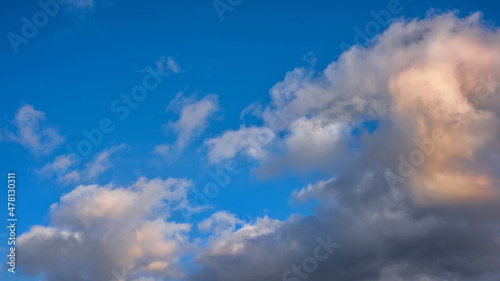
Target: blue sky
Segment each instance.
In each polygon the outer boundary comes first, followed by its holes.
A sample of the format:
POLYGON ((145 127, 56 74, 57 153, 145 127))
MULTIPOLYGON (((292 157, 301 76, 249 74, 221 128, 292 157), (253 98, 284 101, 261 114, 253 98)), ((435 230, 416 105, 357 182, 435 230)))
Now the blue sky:
MULTIPOLYGON (((168 269, 168 280, 198 277, 195 268, 210 267, 204 262, 208 254, 192 251, 193 244, 208 245, 216 239, 217 226, 205 233, 196 225, 215 214, 223 214, 216 222, 226 221, 235 232, 246 226, 257 226, 262 218, 290 224, 295 218, 325 220, 325 210, 339 208, 317 193, 303 203, 296 202, 301 188, 306 195, 307 186, 320 186, 345 173, 357 178, 350 169, 390 167, 391 160, 383 159, 373 164, 370 155, 382 155, 396 138, 404 142, 392 119, 378 111, 383 105, 363 110, 354 117, 346 113, 325 113, 317 123, 314 118, 322 106, 309 110, 301 109, 309 103, 328 104, 329 100, 313 94, 294 103, 285 95, 289 92, 302 93, 321 88, 334 62, 342 56, 345 46, 360 45, 369 49, 380 42, 360 39, 357 27, 370 39, 383 33, 391 23, 414 19, 423 20, 454 11, 453 19, 457 21, 481 11, 480 30, 495 30, 500 22, 499 5, 490 1, 246 1, 129 1, 69 0, 56 3, 58 11, 39 27, 35 35, 22 43, 12 43, 12 33, 22 36, 23 16, 32 21, 34 15, 42 9, 36 1, 3 1, 1 12, 0 71, 2 99, 0 129, 1 171, 16 171, 18 180, 18 237, 31 231, 34 226, 52 227, 58 231, 69 230, 57 224, 57 207, 51 212, 51 206, 80 185, 96 185, 100 188, 127 188, 143 177, 147 179, 186 179, 190 184, 183 201, 172 201, 145 217, 155 216, 170 222, 193 225, 185 234, 188 252, 175 258, 187 275, 178 274, 177 269, 168 269), (84 135, 85 130, 102 135, 86 156, 77 151, 78 143, 91 141, 84 135), (273 128, 269 118, 275 110, 282 113, 285 108, 292 116, 284 122, 285 130, 273 128), (146 85, 152 85, 143 99, 127 104, 122 97, 146 85), (214 196, 200 205, 198 195, 207 185, 219 188, 214 196), (326 134, 308 144, 308 126, 319 127, 326 134), (373 134, 380 138, 381 131, 394 138, 379 142, 368 141, 373 134), (379 22, 373 14, 391 15, 386 21, 383 15, 379 22), (371 23, 377 29, 371 34, 366 31, 371 23), (68 162, 62 166, 50 166, 59 160, 68 162), (238 172, 228 172, 228 165, 236 166, 238 172), (113 127, 112 132, 103 133, 102 127, 113 127), (326 124, 326 115, 338 121, 326 124), (261 141, 264 136, 272 136, 270 141, 261 141), (224 188, 217 179, 228 182, 224 188)), ((8 280, 64 280, 62 276, 77 276, 40 265, 32 257, 24 272, 22 259, 15 279, 3 272, 8 280)), ((352 51, 353 61, 367 59, 367 68, 339 66, 339 79, 358 81, 370 86, 370 73, 387 71, 370 66, 376 59, 370 53, 358 55, 352 51)), ((137 267, 130 265, 130 276, 158 279, 129 279, 134 280, 164 280, 142 269, 135 260, 137 267)), ((355 87, 347 83, 333 88, 346 95, 358 95, 357 91, 341 92, 355 87)), ((498 148, 485 144, 477 149, 478 156, 498 148)), ((366 104, 385 100, 385 96, 380 95, 366 104)), ((205 280, 226 280, 219 274, 205 280)), ((499 163, 479 157, 492 167, 499 163)), ((375 86, 366 92, 379 92, 375 86)), ((346 280, 383 280, 351 278, 346 280)), ((399 49, 392 49, 396 57, 399 49)))

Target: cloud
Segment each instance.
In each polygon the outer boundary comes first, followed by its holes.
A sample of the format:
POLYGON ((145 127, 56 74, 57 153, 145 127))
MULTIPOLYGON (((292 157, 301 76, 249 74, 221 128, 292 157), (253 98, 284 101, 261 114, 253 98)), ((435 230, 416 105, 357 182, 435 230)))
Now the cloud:
POLYGON ((162 145, 158 145, 154 147, 153 153, 156 154, 163 156, 167 156, 168 155, 170 151, 170 147, 168 145, 164 144, 162 145))
POLYGON ((210 231, 211 235, 206 250, 200 253, 201 260, 205 257, 232 255, 240 254, 248 250, 247 240, 256 239, 271 233, 283 223, 278 220, 274 220, 267 217, 259 218, 253 223, 247 223, 239 219, 233 214, 223 211, 214 213, 212 216, 201 222, 198 226, 201 230, 210 231), (236 225, 242 225, 237 230, 236 225))
POLYGON ((283 81, 276 84, 270 91, 272 103, 260 111, 265 125, 283 137, 274 141, 284 143, 282 151, 273 152, 284 159, 283 163, 317 168, 318 163, 335 169, 339 163, 335 159, 346 157, 345 161, 354 161, 359 153, 372 154, 374 159, 404 178, 403 182, 411 188, 415 197, 423 203, 480 200, 497 196, 496 186, 498 182, 485 153, 499 153, 494 141, 498 136, 498 115, 500 109, 493 100, 499 100, 497 79, 500 75, 500 61, 495 57, 500 47, 500 37, 497 31, 483 28, 479 13, 459 20, 453 13, 436 15, 423 20, 396 21, 367 48, 355 46, 341 55, 337 61, 331 63, 324 71, 317 73, 310 69, 298 68, 288 73, 283 81), (363 127, 363 123, 374 119, 383 126, 384 134, 377 133, 367 136, 366 132, 357 137, 352 135, 351 129, 363 127), (471 97, 491 98, 491 103, 481 102, 471 102, 471 97), (404 168, 410 171, 411 175, 405 175, 404 168), (410 162, 413 168, 400 162, 410 162))
POLYGON ((56 157, 53 162, 49 163, 45 165, 39 170, 38 169, 38 173, 44 175, 48 175, 53 173, 57 173, 61 171, 66 171, 76 162, 74 158, 70 155, 64 154, 56 157))
POLYGON ((171 72, 176 74, 181 72, 181 69, 179 65, 172 57, 168 56, 168 57, 163 56, 155 62, 156 64, 156 69, 160 72, 171 72))
POLYGON ((304 280, 300 274, 311 280, 409 280, 413 281, 428 280, 484 280, 493 281, 498 274, 500 243, 500 235, 494 213, 499 212, 497 204, 477 205, 471 208, 449 207, 428 208, 414 203, 409 195, 401 202, 386 185, 383 173, 375 173, 373 166, 364 166, 335 180, 319 182, 317 186, 309 188, 320 203, 315 215, 306 217, 294 216, 285 221, 275 221, 267 218, 257 219, 255 223, 248 223, 241 227, 212 237, 207 247, 196 259, 202 267, 191 276, 191 280, 304 280), (332 247, 332 254, 313 271, 307 271, 302 262, 314 253, 319 239, 332 247), (291 268, 296 268, 297 273, 284 275, 291 268))
POLYGON ((332 122, 328 120, 314 119, 303 118, 294 119, 289 126, 289 134, 285 139, 286 153, 299 165, 321 164, 330 159, 342 142, 350 133, 350 129, 348 124, 341 122, 332 122))
POLYGON ((14 132, 7 130, 2 130, 0 133, 0 140, 18 143, 37 156, 42 156, 51 154, 57 147, 63 143, 64 139, 54 127, 46 124, 46 117, 44 112, 37 110, 31 105, 26 105, 19 108, 12 123, 15 128, 14 132))
POLYGON ((242 225, 237 229, 229 227, 224 231, 218 232, 210 237, 207 244, 198 255, 197 261, 202 267, 192 275, 190 280, 282 280, 282 274, 293 265, 294 260, 303 260, 309 252, 309 247, 312 252, 317 245, 313 247, 315 240, 307 241, 303 236, 318 235, 318 228, 312 228, 313 224, 297 217, 292 217, 285 221, 274 220, 267 217, 262 217, 250 222, 238 222, 242 225))
POLYGON ((177 133, 176 149, 181 152, 193 139, 195 137, 201 135, 208 125, 208 120, 215 112, 219 110, 218 99, 217 95, 208 95, 200 100, 195 100, 191 98, 184 98, 182 93, 179 93, 169 105, 166 110, 173 110, 179 112, 179 119, 173 122, 169 122, 166 126, 166 128, 170 129, 177 133))
POLYGON ((255 159, 262 159, 266 157, 266 152, 263 148, 274 139, 275 135, 269 128, 261 127, 243 127, 238 130, 225 132, 222 136, 210 139, 205 141, 205 145, 208 149, 208 158, 211 163, 218 163, 222 161, 232 159, 240 153, 248 157, 255 159))
POLYGON ((118 275, 127 280, 141 277, 158 278, 162 277, 177 278, 183 275, 178 263, 180 255, 189 248, 185 233, 190 230, 191 225, 167 221, 169 217, 186 198, 191 183, 185 180, 171 179, 164 180, 140 178, 137 182, 128 187, 88 185, 79 186, 71 192, 61 197, 60 201, 51 207, 51 226, 35 226, 19 237, 19 251, 24 273, 31 275, 43 273, 48 281, 82 280, 110 281, 118 275), (60 258, 60 263, 46 258, 48 252, 60 258))
POLYGON ((307 202, 309 199, 321 197, 321 196, 329 185, 333 182, 335 181, 335 177, 325 181, 320 181, 314 184, 310 183, 305 187, 301 189, 297 189, 293 191, 292 196, 299 201, 303 203, 307 202))
MULTIPOLYGON (((302 157, 303 161, 281 161, 296 169, 316 169, 321 162, 322 172, 330 176, 328 180, 315 182, 293 192, 292 197, 303 202, 313 198, 318 201, 314 214, 306 217, 294 216, 267 229, 263 235, 243 235, 240 227, 230 227, 213 237, 206 251, 199 255, 197 261, 202 266, 191 276, 191 280, 347 280, 382 281, 405 280, 416 281, 427 280, 494 281, 500 277, 500 225, 498 221, 498 165, 499 147, 494 141, 499 138, 500 95, 497 81, 500 77, 500 32, 495 28, 485 27, 479 14, 459 19, 453 12, 420 19, 395 21, 384 33, 376 37, 368 47, 355 46, 344 53, 321 72, 303 68, 294 69, 270 90, 271 103, 254 112, 263 118, 263 128, 269 128, 276 138, 266 146, 260 146, 260 154, 288 160, 302 157), (315 250, 317 238, 330 236, 333 241, 342 245, 314 271, 308 272, 301 262, 315 250), (295 266, 294 275, 282 275, 295 266), (377 126, 365 125, 374 120, 377 126), (392 171, 392 178, 388 177, 387 171, 392 171)), ((210 142, 209 159, 213 162, 233 157, 247 148, 242 143, 244 129, 224 133, 210 142)), ((260 161, 260 170, 273 169, 276 162, 260 161)))
POLYGON ((180 67, 174 59, 170 57, 168 57, 166 61, 166 68, 172 72, 175 73, 179 73, 181 71, 180 67))
POLYGON ((213 214, 208 218, 204 220, 198 224, 198 228, 203 231, 209 232, 214 234, 221 235, 227 231, 231 232, 235 230, 237 225, 242 225, 243 221, 238 219, 235 215, 225 211, 220 211, 213 214))
POLYGON ((64 154, 56 157, 54 161, 45 165, 37 171, 38 174, 44 176, 55 176, 60 183, 67 185, 77 183, 86 183, 95 181, 102 174, 114 166, 111 163, 110 158, 115 154, 127 146, 124 144, 120 144, 104 150, 95 155, 89 162, 85 164, 84 168, 80 170, 77 169, 78 162, 75 156, 73 155, 64 154))
POLYGON ((117 152, 125 148, 127 146, 124 144, 119 144, 121 145, 114 146, 108 149, 106 149, 97 154, 92 161, 85 165, 85 169, 82 173, 85 179, 94 179, 104 172, 112 167, 110 161, 110 157, 117 152))

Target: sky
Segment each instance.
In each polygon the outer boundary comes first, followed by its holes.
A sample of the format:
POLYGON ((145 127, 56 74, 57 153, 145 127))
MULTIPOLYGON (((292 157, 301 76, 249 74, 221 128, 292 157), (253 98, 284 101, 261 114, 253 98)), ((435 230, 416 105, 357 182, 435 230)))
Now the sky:
POLYGON ((500 281, 500 145, 500 5, 490 1, 436 1, 402 0, 367 1, 295 0, 284 1, 236 0, 194 1, 63 0, 17 1, 2 0, 0 12, 0 90, 2 94, 0 129, 0 167, 5 179, 0 198, 0 217, 9 225, 7 173, 16 173, 16 273, 9 272, 9 229, 0 227, 1 280, 38 281, 226 281, 267 280, 426 281, 500 281))

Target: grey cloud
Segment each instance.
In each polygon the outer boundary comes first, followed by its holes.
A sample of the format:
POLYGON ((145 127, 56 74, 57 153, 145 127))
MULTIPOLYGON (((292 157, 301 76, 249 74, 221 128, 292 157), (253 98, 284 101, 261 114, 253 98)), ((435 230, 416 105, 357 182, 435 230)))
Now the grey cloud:
POLYGON ((452 12, 417 20, 397 20, 368 47, 353 47, 319 74, 301 67, 287 74, 284 80, 271 89, 271 103, 263 108, 253 106, 264 119, 264 127, 273 128, 284 137, 274 140, 282 149, 266 151, 282 161, 261 161, 260 171, 276 170, 275 165, 289 165, 299 169, 320 169, 329 179, 296 190, 292 195, 300 201, 315 200, 319 202, 314 215, 306 217, 293 216, 265 234, 256 236, 242 236, 239 228, 223 239, 225 249, 239 248, 237 252, 206 251, 198 256, 199 270, 190 280, 294 280, 305 280, 298 275, 282 276, 292 265, 299 265, 314 250, 317 237, 330 237, 341 246, 306 280, 413 281, 497 281, 500 275, 500 237, 498 183, 498 150, 499 107, 489 102, 498 99, 498 81, 500 77, 500 33, 495 29, 485 27, 479 13, 460 19, 452 12), (423 162, 412 165, 414 172, 394 184, 386 180, 387 170, 398 173, 402 158, 415 157, 417 151, 423 155, 423 162), (341 124, 361 131, 358 135, 345 136, 331 142, 321 136, 333 124, 341 124), (303 138, 296 138, 297 120, 306 120, 317 126, 303 138), (329 159, 324 162, 322 154, 315 156, 310 150, 319 140, 324 140, 329 159), (315 161, 289 161, 299 148, 315 161), (430 145, 428 141, 439 128, 442 136, 441 140, 430 145), (363 127, 363 122, 377 120, 377 128, 373 131, 363 127), (470 95, 480 95, 480 102, 470 103, 470 95), (281 126, 276 126, 276 112, 282 113, 281 126), (485 84, 483 78, 491 76, 490 83, 485 84))

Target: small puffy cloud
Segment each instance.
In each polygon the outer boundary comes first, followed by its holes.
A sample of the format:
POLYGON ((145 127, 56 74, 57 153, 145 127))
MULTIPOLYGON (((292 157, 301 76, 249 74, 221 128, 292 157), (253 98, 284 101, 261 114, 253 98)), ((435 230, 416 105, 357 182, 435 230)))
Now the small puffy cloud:
POLYGON ((0 140, 18 143, 37 156, 48 155, 52 153, 57 147, 63 143, 64 137, 60 135, 57 129, 50 125, 46 124, 46 117, 44 112, 37 110, 31 105, 26 105, 19 108, 12 123, 15 128, 13 131, 5 130, 0 131, 0 140))
POLYGON ((203 133, 208 125, 208 120, 215 112, 219 110, 218 99, 217 95, 208 95, 200 100, 196 100, 189 98, 184 98, 180 92, 169 105, 166 110, 173 110, 179 113, 179 118, 177 121, 171 122, 166 125, 166 128, 170 129, 177 133, 176 149, 181 152, 193 139, 203 133))
POLYGON ((176 60, 169 56, 161 56, 161 57, 155 60, 154 62, 154 66, 152 67, 148 66, 142 69, 137 70, 142 73, 148 73, 150 74, 155 73, 160 74, 163 76, 167 76, 171 74, 177 74, 183 71, 179 64, 178 64, 176 60))
POLYGON ((210 139, 205 141, 205 145, 208 149, 208 160, 212 163, 218 163, 222 161, 231 159, 235 157, 240 153, 248 157, 256 159, 264 159, 267 155, 264 147, 271 143, 275 136, 274 132, 265 127, 243 127, 235 131, 228 131, 219 137, 210 139))
POLYGON ((180 67, 174 59, 168 56, 166 64, 167 69, 168 69, 174 73, 179 73, 181 71, 180 67))
POLYGON ((90 182, 94 181, 102 174, 113 167, 111 161, 111 157, 118 152, 127 146, 124 144, 120 144, 104 150, 95 155, 89 162, 85 164, 84 168, 80 170, 76 168, 79 163, 75 155, 65 154, 56 157, 54 161, 45 165, 37 171, 38 174, 44 176, 56 176, 57 180, 63 184, 68 185, 68 184, 90 182))
POLYGON ((179 209, 182 201, 186 199, 191 184, 186 180, 170 179, 165 180, 140 178, 137 182, 128 187, 119 187, 111 185, 101 186, 95 185, 79 186, 71 192, 61 197, 60 202, 51 206, 51 225, 46 227, 35 226, 19 237, 19 250, 25 273, 31 275, 44 274, 47 281, 85 280, 108 281, 120 274, 122 278, 158 278, 162 277, 177 278, 183 275, 178 263, 180 255, 190 246, 185 234, 192 228, 189 224, 169 222, 168 219, 172 212, 179 209), (52 253, 62 261, 55 263, 47 258, 47 253, 52 253))
POLYGON ((166 72, 168 71, 174 73, 179 73, 181 70, 180 66, 178 64, 173 58, 169 56, 170 57, 161 57, 156 63, 157 70, 158 70, 161 72, 166 72))

